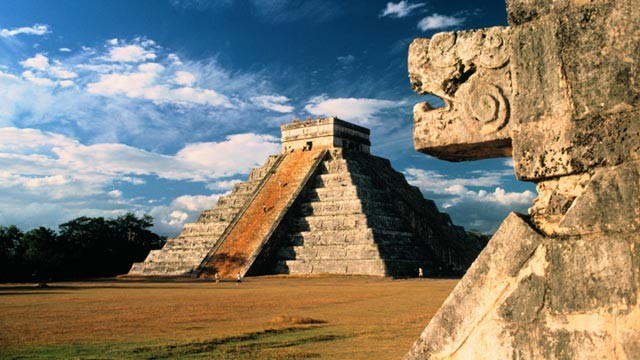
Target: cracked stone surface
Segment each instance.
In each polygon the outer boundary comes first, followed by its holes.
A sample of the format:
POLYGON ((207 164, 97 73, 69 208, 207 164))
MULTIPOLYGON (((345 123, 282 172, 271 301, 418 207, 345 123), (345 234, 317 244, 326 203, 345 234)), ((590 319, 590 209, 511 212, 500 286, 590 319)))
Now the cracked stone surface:
POLYGON ((510 26, 435 34, 432 39, 415 39, 409 50, 409 77, 413 88, 417 93, 438 95, 446 105, 438 110, 423 102, 414 107, 414 144, 418 151, 451 161, 513 156, 515 173, 518 179, 535 182, 539 193, 527 215, 509 216, 408 353, 406 359, 462 359, 479 358, 506 359, 640 359, 640 130, 640 9, 636 0, 506 0, 510 26))

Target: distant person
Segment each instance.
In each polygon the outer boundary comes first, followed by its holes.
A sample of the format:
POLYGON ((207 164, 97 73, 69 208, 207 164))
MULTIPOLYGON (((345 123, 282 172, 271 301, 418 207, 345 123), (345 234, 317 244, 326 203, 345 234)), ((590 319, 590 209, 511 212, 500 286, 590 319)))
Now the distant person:
POLYGON ((241 284, 242 280, 242 278, 240 272, 238 272, 236 278, 237 278, 236 283, 237 286, 241 284))
POLYGON ((215 280, 215 284, 219 284, 220 280, 220 276, 218 272, 216 272, 214 276, 215 280))
POLYGON ((419 267, 418 270, 418 275, 419 279, 422 279, 424 275, 422 267, 419 267))
POLYGON ((263 213, 266 213, 267 211, 266 203, 264 204, 263 205, 262 210, 263 208, 263 213))

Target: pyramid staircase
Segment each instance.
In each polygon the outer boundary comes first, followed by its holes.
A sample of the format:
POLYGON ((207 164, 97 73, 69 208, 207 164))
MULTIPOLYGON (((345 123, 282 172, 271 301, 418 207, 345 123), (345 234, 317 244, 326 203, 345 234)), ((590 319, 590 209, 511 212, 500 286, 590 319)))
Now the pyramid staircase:
POLYGON ((439 212, 434 202, 424 199, 419 189, 408 184, 403 175, 392 168, 388 160, 371 155, 368 129, 332 117, 282 125, 282 154, 270 157, 262 167, 253 170, 247 182, 237 184, 231 194, 221 197, 216 208, 204 211, 196 223, 186 225, 179 236, 168 241, 162 249, 150 252, 145 262, 134 264, 128 275, 147 276, 189 276, 212 277, 217 273, 225 279, 237 276, 281 273, 290 274, 351 274, 389 276, 416 276, 420 266, 427 275, 463 273, 482 249, 477 242, 469 238, 463 228, 453 225, 447 214, 439 212))
MULTIPOLYGON (((456 266, 464 267, 468 260, 463 258, 456 259, 451 264, 440 255, 448 256, 452 245, 462 246, 466 244, 466 234, 463 229, 452 225, 449 216, 438 211, 434 203, 424 199, 418 189, 408 184, 401 174, 392 169, 388 161, 368 154, 351 153, 336 149, 320 165, 316 176, 301 196, 300 203, 291 213, 286 230, 282 231, 272 254, 266 254, 258 261, 265 272, 296 274, 360 274, 386 276, 415 276, 419 266, 427 272, 450 271, 456 266), (413 205, 421 208, 420 214, 412 219, 407 213, 415 212, 413 205), (440 248, 446 249, 447 254, 438 254, 440 248)), ((470 249, 456 249, 453 254, 470 249)))
POLYGON ((203 211, 196 222, 186 224, 181 232, 177 237, 169 239, 161 250, 151 250, 144 262, 134 263, 128 275, 135 276, 191 276, 205 258, 209 252, 217 243, 220 237, 253 196, 256 190, 281 159, 281 155, 269 157, 264 165, 251 171, 248 181, 236 184, 231 193, 220 197, 215 208, 203 211))
POLYGON ((202 264, 200 275, 206 277, 217 273, 223 278, 230 278, 239 273, 244 276, 264 245, 269 239, 322 160, 327 154, 326 150, 303 151, 299 150, 285 155, 277 167, 256 192, 255 196, 233 224, 228 229, 219 242, 211 251, 202 264))

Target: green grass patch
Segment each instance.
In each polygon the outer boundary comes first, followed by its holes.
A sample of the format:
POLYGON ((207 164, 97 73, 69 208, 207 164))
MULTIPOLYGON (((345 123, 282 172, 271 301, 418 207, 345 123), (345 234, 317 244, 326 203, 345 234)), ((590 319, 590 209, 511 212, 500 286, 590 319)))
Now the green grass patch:
POLYGON ((71 344, 18 348, 0 350, 0 359, 240 359, 306 359, 320 357, 320 354, 305 351, 302 346, 316 343, 329 342, 349 337, 343 334, 327 333, 325 329, 313 326, 300 328, 272 329, 232 337, 218 338, 203 341, 191 342, 161 343, 104 343, 71 345, 71 344))

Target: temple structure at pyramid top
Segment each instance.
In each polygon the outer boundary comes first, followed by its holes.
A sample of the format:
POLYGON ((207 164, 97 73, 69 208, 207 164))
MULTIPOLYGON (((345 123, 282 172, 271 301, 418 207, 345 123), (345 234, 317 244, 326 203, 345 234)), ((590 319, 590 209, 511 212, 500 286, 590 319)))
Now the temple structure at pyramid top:
POLYGON ((286 153, 296 149, 305 150, 315 148, 340 148, 362 152, 369 153, 371 144, 369 139, 370 133, 369 129, 341 120, 335 117, 330 117, 315 120, 297 121, 287 124, 281 125, 281 132, 282 152, 286 153))
POLYGON ((480 245, 460 227, 453 225, 449 216, 439 211, 433 201, 424 199, 419 189, 408 184, 403 175, 392 168, 389 161, 370 154, 369 129, 333 117, 293 122, 282 126, 282 154, 269 156, 263 166, 253 169, 246 182, 236 184, 231 193, 221 196, 216 206, 203 212, 195 223, 186 224, 179 236, 168 240, 162 249, 151 251, 144 262, 134 264, 129 272, 130 276, 187 276, 210 277, 217 273, 224 279, 247 274, 350 274, 392 276, 416 276, 420 267, 425 274, 449 274, 464 272, 480 250, 480 245))

